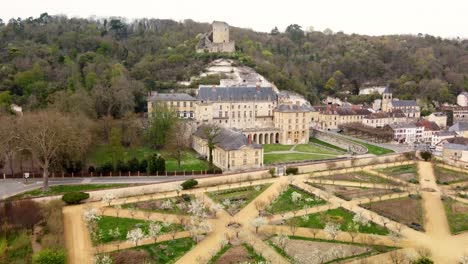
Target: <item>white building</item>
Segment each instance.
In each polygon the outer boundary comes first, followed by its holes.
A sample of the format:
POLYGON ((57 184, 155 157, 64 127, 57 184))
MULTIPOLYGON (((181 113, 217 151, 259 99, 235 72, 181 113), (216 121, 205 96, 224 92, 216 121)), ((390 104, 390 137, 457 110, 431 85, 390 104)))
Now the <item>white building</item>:
POLYGON ((370 126, 376 128, 382 128, 393 123, 400 123, 404 122, 407 118, 401 110, 396 110, 392 112, 381 112, 373 113, 367 116, 363 117, 362 122, 365 125, 370 126))
POLYGON ((457 136, 456 132, 450 131, 440 131, 433 133, 433 134, 431 142, 431 146, 435 146, 441 142, 441 141, 453 138, 457 136))
POLYGON ((394 136, 394 140, 400 143, 413 144, 417 142, 422 142, 423 140, 423 136, 424 128, 425 127, 416 125, 416 123, 408 122, 404 122, 406 123, 397 123, 391 124, 389 125, 392 130, 393 130, 394 136))
POLYGON ((468 106, 468 92, 463 92, 457 96, 457 104, 460 106, 464 107, 468 106))
POLYGON ((433 112, 435 113, 431 113, 428 117, 427 115, 426 119, 431 122, 435 122, 440 128, 446 128, 447 124, 447 116, 445 113, 441 112, 433 112))

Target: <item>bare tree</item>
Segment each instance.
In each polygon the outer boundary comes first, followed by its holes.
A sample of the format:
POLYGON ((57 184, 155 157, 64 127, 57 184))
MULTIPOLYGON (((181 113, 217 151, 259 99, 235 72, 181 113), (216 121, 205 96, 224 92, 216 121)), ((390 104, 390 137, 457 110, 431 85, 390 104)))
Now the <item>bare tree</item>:
POLYGON ((39 162, 39 164, 43 171, 43 190, 47 191, 49 187, 48 180, 51 167, 55 166, 57 162, 61 157, 65 156, 77 159, 81 159, 91 142, 91 135, 89 131, 89 122, 83 118, 73 117, 52 111, 40 111, 42 112, 29 113, 24 115, 21 120, 20 127, 20 135, 23 147, 29 149, 33 155, 39 162))
POLYGON ((178 169, 181 170, 181 163, 183 156, 184 151, 189 148, 190 144, 190 134, 191 136, 189 124, 186 122, 181 120, 177 120, 175 124, 173 125, 171 131, 167 134, 168 138, 166 140, 166 148, 171 157, 177 160, 178 169))
POLYGON ((221 132, 221 127, 220 127, 216 124, 208 124, 203 127, 202 130, 203 135, 207 142, 207 146, 209 150, 209 162, 210 166, 213 166, 213 151, 216 145, 217 144, 218 144, 220 140, 219 136, 221 132))

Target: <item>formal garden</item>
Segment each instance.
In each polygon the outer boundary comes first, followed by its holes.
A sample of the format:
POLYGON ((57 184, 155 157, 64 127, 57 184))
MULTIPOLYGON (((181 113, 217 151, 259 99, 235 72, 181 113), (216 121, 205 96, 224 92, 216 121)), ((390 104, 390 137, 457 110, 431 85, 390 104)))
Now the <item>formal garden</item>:
POLYGON ((322 143, 311 142, 308 144, 286 145, 276 144, 269 144, 263 145, 264 149, 264 164, 269 164, 280 163, 306 161, 317 160, 332 159, 340 156, 346 154, 346 151, 339 148, 330 144, 320 141, 322 143))

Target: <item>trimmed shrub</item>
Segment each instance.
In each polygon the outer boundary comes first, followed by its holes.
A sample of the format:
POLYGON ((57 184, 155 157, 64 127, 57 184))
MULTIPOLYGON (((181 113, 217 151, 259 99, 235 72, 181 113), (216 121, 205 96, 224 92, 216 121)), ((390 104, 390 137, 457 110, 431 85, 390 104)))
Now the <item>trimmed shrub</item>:
POLYGON ((89 166, 88 169, 88 173, 92 173, 96 172, 96 170, 94 166, 89 166))
POLYGON ((421 157, 424 161, 428 161, 431 160, 432 156, 432 154, 430 152, 426 151, 420 153, 421 157))
POLYGON ((109 163, 105 163, 96 169, 97 174, 98 173, 102 173, 106 174, 111 172, 113 171, 113 167, 112 163, 108 162, 109 163))
POLYGON ((142 172, 147 172, 148 170, 148 162, 145 158, 144 160, 140 161, 139 166, 139 171, 142 172))
POLYGON ((197 181, 194 179, 190 179, 185 181, 181 184, 181 185, 184 190, 191 189, 195 187, 197 184, 198 186, 198 181, 197 181))
POLYGON ((286 175, 297 175, 298 173, 298 168, 296 167, 288 167, 286 170, 286 175))
POLYGON ((138 172, 139 168, 140 168, 140 164, 137 158, 132 158, 134 159, 130 159, 127 163, 127 167, 129 171, 133 173, 138 172))
POLYGON ((276 176, 275 171, 276 173, 276 169, 274 168, 270 168, 269 171, 269 173, 271 177, 275 177, 276 176))
POLYGON ((159 155, 155 154, 151 156, 148 162, 148 170, 150 173, 163 172, 165 171, 165 160, 159 155))
POLYGON ((126 163, 121 160, 118 160, 116 163, 116 168, 115 166, 116 171, 121 172, 128 172, 129 170, 126 163))
POLYGON ((66 254, 64 250, 61 250, 53 251, 49 249, 44 249, 34 254, 32 259, 32 263, 35 264, 65 264, 66 262, 66 254))
POLYGON ((62 196, 62 200, 68 204, 78 204, 82 201, 87 199, 91 196, 87 193, 81 192, 70 192, 68 193, 67 193, 62 196))

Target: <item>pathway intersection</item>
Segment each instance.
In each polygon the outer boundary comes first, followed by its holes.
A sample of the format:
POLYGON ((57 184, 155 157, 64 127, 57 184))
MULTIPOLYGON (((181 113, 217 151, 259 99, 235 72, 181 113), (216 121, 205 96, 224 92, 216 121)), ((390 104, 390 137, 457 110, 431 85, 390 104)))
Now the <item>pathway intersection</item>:
MULTIPOLYGON (((212 226, 212 231, 205 238, 179 259, 176 263, 206 263, 212 258, 212 252, 217 252, 221 247, 219 241, 236 235, 228 225, 233 222, 241 224, 242 228, 238 240, 251 246, 269 262, 281 264, 291 262, 266 243, 264 239, 274 235, 283 234, 292 235, 291 228, 285 225, 277 225, 279 221, 288 219, 294 216, 298 216, 320 212, 335 208, 342 207, 354 213, 360 213, 377 224, 385 227, 394 232, 402 235, 397 241, 386 236, 358 233, 354 241, 379 245, 394 246, 402 249, 394 251, 413 255, 422 248, 427 249, 435 263, 457 264, 461 256, 468 253, 468 232, 455 235, 451 235, 441 198, 442 190, 437 186, 431 162, 418 162, 420 184, 416 185, 384 175, 373 170, 373 166, 367 166, 363 169, 377 177, 388 178, 402 185, 403 193, 382 195, 379 200, 393 199, 399 197, 406 197, 411 193, 421 193, 424 212, 424 222, 425 232, 420 232, 405 226, 401 229, 401 224, 377 214, 360 206, 360 204, 369 202, 368 198, 358 198, 347 201, 304 182, 325 183, 331 182, 317 177, 339 173, 348 172, 349 169, 313 173, 293 176, 289 176, 218 186, 199 188, 181 192, 198 196, 202 198, 206 206, 214 202, 205 194, 209 192, 269 183, 272 184, 236 214, 232 216, 224 210, 220 210, 215 217, 208 220, 212 226), (268 224, 260 228, 258 235, 250 223, 260 214, 255 205, 256 200, 270 203, 281 194, 281 187, 288 184, 298 187, 327 201, 327 205, 320 205, 306 210, 302 209, 297 211, 273 215, 268 218, 268 224)), ((128 242, 111 243, 93 247, 85 224, 82 217, 84 210, 91 207, 98 208, 108 206, 102 202, 95 202, 82 205, 65 207, 64 211, 66 243, 69 254, 69 264, 85 264, 92 263, 92 256, 97 253, 109 252, 132 247, 128 242)), ((168 192, 127 198, 120 198, 113 201, 112 205, 145 201, 173 197, 180 195, 175 192, 168 192)), ((137 219, 148 219, 176 223, 181 222, 181 216, 161 213, 146 213, 138 210, 133 217, 137 219)), ((325 239, 329 239, 324 231, 312 232, 312 228, 298 228, 294 232, 294 236, 325 239)), ((355 186, 373 188, 390 188, 385 184, 361 183, 345 181, 332 181, 335 186, 355 186)), ((391 252, 368 257, 366 263, 391 263, 391 252)), ((340 232, 336 241, 351 242, 351 235, 347 232, 340 232)), ((117 211, 111 207, 104 209, 104 215, 117 216, 117 211)), ((129 210, 122 209, 118 211, 119 217, 130 217, 129 210)), ((182 231, 173 235, 177 238, 190 236, 190 232, 182 231)), ((158 242, 174 239, 172 235, 168 234, 159 237, 158 242)), ((155 242, 150 239, 145 239, 139 244, 151 244, 155 242)), ((360 259, 352 263, 361 263, 360 259)), ((393 163, 393 167, 401 163, 393 163)))

